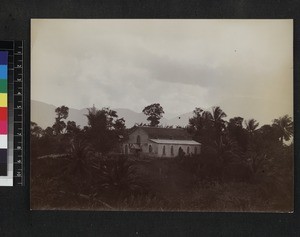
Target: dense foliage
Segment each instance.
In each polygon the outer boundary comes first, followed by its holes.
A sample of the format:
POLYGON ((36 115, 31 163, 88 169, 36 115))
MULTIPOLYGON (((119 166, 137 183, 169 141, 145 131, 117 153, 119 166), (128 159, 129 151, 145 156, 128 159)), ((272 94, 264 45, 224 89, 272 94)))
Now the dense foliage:
MULTIPOLYGON (((130 209, 155 210, 252 211, 291 211, 293 207, 293 142, 288 143, 293 137, 293 125, 292 118, 287 115, 274 120, 272 124, 259 127, 259 123, 255 119, 245 120, 241 117, 236 117, 225 120, 228 115, 219 107, 213 107, 211 111, 206 111, 200 108, 194 109, 194 116, 190 119, 186 129, 190 132, 194 139, 202 144, 201 154, 196 156, 187 156, 183 153, 176 158, 171 159, 151 158, 140 158, 132 156, 125 156, 120 154, 122 141, 128 136, 130 129, 126 129, 124 119, 118 117, 116 112, 108 108, 98 109, 93 107, 87 110, 88 125, 81 129, 74 121, 68 121, 68 109, 65 105, 55 109, 56 115, 53 126, 43 129, 31 121, 31 202, 33 208, 44 209, 67 209, 71 208, 94 209, 116 209, 125 210, 130 209)), ((158 103, 145 108, 149 116, 150 126, 157 126, 164 110, 158 103)))

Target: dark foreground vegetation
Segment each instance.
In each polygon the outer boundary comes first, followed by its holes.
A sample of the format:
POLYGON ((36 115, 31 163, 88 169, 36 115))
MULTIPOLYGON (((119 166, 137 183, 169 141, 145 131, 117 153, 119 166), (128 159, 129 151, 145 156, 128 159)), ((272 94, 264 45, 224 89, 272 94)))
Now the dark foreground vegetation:
POLYGON ((202 110, 198 108, 194 111, 194 116, 186 128, 193 135, 194 139, 202 143, 202 154, 197 156, 187 156, 182 153, 180 157, 172 158, 140 158, 133 156, 125 156, 120 154, 120 144, 130 131, 125 128, 124 119, 119 119, 116 113, 108 109, 97 110, 94 106, 87 115, 90 124, 81 130, 73 121, 63 122, 68 116, 68 108, 63 106, 57 109, 57 115, 54 125, 43 130, 36 124, 32 122, 31 131, 31 209, 40 209, 131 210, 220 211, 268 211, 285 212, 293 210, 293 143, 286 145, 283 140, 289 140, 293 134, 293 124, 289 115, 274 120, 273 124, 260 127, 254 119, 246 121, 239 117, 231 118, 227 123, 224 119, 227 115, 218 107, 214 107, 211 112, 202 110))

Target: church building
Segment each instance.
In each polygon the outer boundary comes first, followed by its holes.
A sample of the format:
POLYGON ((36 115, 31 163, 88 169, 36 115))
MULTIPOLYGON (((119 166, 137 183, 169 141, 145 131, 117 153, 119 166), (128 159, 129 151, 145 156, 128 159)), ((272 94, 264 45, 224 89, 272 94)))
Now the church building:
POLYGON ((186 130, 181 128, 165 128, 153 127, 139 126, 134 129, 129 135, 128 140, 123 143, 122 148, 122 154, 133 154, 144 155, 154 157, 177 157, 182 151, 185 155, 200 154, 201 150, 201 144, 193 140, 186 130))

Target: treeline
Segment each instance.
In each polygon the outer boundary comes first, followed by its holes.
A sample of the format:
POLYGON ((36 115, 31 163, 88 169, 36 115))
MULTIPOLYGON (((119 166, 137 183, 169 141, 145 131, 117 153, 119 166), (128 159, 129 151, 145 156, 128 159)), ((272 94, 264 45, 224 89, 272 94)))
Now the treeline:
MULTIPOLYGON (((188 130, 193 136, 195 140, 202 143, 202 156, 214 161, 219 168, 216 172, 220 173, 229 172, 225 170, 235 165, 241 169, 246 168, 250 170, 252 176, 264 174, 265 175, 282 173, 284 171, 287 176, 292 176, 293 160, 293 141, 288 146, 283 141, 289 141, 293 136, 293 122, 291 117, 287 115, 273 120, 272 125, 264 125, 259 128, 259 124, 255 119, 245 120, 241 117, 230 118, 229 121, 225 121, 226 113, 219 107, 213 107, 211 111, 206 111, 200 108, 194 109, 194 115, 189 121, 188 130)), ((237 170, 232 170, 234 176, 240 172, 237 170)))
MULTIPOLYGON (((75 121, 68 121, 69 108, 64 105, 55 109, 56 116, 54 120, 54 124, 50 127, 43 129, 36 123, 32 120, 31 125, 31 146, 32 154, 40 156, 42 155, 51 154, 68 153, 68 147, 73 147, 72 143, 78 140, 87 144, 89 148, 98 153, 102 154, 106 154, 110 152, 115 152, 120 153, 120 142, 126 139, 132 128, 126 129, 124 118, 119 118, 116 111, 106 108, 98 109, 94 106, 88 109, 88 113, 85 115, 88 120, 88 125, 81 128, 77 125, 75 121)), ((155 127, 159 126, 160 120, 164 113, 162 106, 158 103, 154 103, 144 108, 142 112, 146 115, 149 122, 149 124, 137 124, 134 126, 151 126, 155 127)))
POLYGON ((264 125, 258 130, 259 124, 255 119, 245 120, 241 117, 230 118, 228 122, 224 120, 227 116, 225 112, 218 106, 212 108, 212 111, 206 111, 200 108, 196 108, 194 111, 194 116, 189 120, 188 131, 194 135, 196 139, 206 144, 210 144, 214 143, 220 146, 228 140, 234 140, 244 152, 249 144, 252 145, 258 140, 263 140, 269 143, 280 141, 283 146, 283 141, 289 141, 293 134, 293 122, 290 116, 286 115, 277 119, 274 119, 272 125, 264 125))
MULTIPOLYGON (((196 141, 201 142, 204 149, 214 150, 225 160, 229 153, 240 155, 248 151, 254 151, 262 154, 267 150, 272 150, 272 146, 285 146, 284 141, 289 141, 293 134, 293 122, 291 117, 287 115, 273 120, 273 124, 269 125, 264 125, 259 128, 259 124, 255 119, 245 120, 241 117, 230 118, 228 122, 224 119, 228 116, 220 107, 213 107, 211 111, 206 111, 200 108, 195 108, 193 116, 185 128, 191 134, 196 141)), ((88 125, 81 128, 77 125, 75 121, 68 121, 69 107, 62 106, 55 109, 56 116, 53 125, 44 129, 39 126, 35 122, 31 122, 31 134, 32 144, 46 149, 36 149, 33 145, 32 150, 39 150, 39 155, 55 153, 65 153, 68 144, 76 139, 84 140, 98 152, 104 154, 116 150, 117 152, 119 143, 127 137, 131 129, 126 129, 124 118, 119 118, 116 111, 106 108, 98 109, 94 106, 88 109, 86 116, 88 120, 88 125)), ((161 127, 160 120, 164 112, 161 104, 155 103, 144 108, 143 112, 148 116, 149 124, 142 123, 135 126, 146 126, 161 127)), ((163 126, 167 128, 173 128, 173 126, 163 126)))
POLYGON ((55 109, 56 116, 54 123, 51 127, 43 129, 34 122, 31 122, 31 151, 34 156, 38 156, 50 154, 68 153, 70 147, 74 146, 74 144, 83 143, 95 152, 104 154, 119 148, 115 146, 117 145, 122 137, 123 139, 125 135, 125 121, 123 118, 119 118, 116 111, 106 108, 98 109, 94 106, 88 109, 88 113, 85 115, 88 120, 88 125, 82 128, 73 121, 67 121, 69 113, 69 108, 65 106, 62 106, 55 109))

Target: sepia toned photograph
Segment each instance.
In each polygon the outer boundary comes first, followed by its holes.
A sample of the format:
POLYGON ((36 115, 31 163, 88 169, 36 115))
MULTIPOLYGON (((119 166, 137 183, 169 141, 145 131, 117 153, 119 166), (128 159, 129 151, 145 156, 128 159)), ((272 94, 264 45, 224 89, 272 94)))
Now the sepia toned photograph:
POLYGON ((88 210, 111 211, 178 211, 211 212, 294 212, 294 137, 293 108, 293 20, 211 20, 79 19, 31 19, 31 75, 30 204, 32 210, 88 210))

